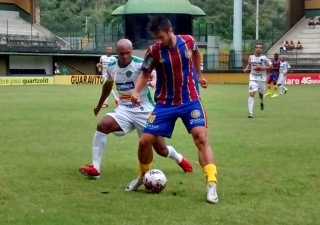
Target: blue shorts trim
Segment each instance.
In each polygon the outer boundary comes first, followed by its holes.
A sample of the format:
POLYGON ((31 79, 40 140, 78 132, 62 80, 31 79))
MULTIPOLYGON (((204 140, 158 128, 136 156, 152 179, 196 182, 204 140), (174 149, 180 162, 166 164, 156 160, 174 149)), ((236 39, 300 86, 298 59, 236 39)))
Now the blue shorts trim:
POLYGON ((271 74, 268 79, 267 83, 269 84, 272 83, 276 84, 278 79, 278 76, 274 74, 271 74))
POLYGON ((173 106, 168 106, 157 104, 156 105, 152 113, 149 118, 145 127, 144 132, 145 133, 162 136, 167 138, 171 138, 175 125, 176 119, 181 118, 186 128, 189 133, 194 127, 203 126, 207 127, 207 119, 205 111, 200 101, 196 100, 197 101, 192 101, 181 105, 173 106))

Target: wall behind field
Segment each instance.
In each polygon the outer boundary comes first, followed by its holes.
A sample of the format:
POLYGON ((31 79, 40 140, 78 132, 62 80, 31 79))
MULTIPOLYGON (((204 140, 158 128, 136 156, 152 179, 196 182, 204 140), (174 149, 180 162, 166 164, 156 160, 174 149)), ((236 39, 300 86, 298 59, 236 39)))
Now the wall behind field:
POLYGON ((6 63, 6 58, 4 56, 0 56, 0 76, 6 75, 7 71, 6 66, 7 68, 6 63))
POLYGON ((23 56, 11 55, 9 58, 9 69, 44 69, 46 70, 46 74, 51 75, 53 74, 53 61, 52 56, 23 56))

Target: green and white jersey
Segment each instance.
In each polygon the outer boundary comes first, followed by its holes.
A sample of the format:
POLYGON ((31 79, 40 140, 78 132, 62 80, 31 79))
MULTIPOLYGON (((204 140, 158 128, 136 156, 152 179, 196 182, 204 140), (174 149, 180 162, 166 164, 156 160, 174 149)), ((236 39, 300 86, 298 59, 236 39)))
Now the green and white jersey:
POLYGON ((108 63, 109 64, 113 62, 117 61, 117 58, 113 56, 111 56, 103 55, 102 57, 101 55, 100 62, 102 65, 102 75, 105 76, 106 76, 106 72, 108 67, 108 63))
POLYGON ((154 103, 151 96, 149 86, 144 87, 140 93, 140 97, 141 103, 138 105, 133 105, 131 101, 131 95, 135 87, 138 77, 141 72, 141 68, 143 61, 142 59, 133 56, 131 62, 128 66, 124 68, 120 68, 117 61, 112 63, 108 65, 107 74, 106 80, 114 82, 119 95, 119 107, 129 111, 138 112, 152 112, 154 108, 154 103))

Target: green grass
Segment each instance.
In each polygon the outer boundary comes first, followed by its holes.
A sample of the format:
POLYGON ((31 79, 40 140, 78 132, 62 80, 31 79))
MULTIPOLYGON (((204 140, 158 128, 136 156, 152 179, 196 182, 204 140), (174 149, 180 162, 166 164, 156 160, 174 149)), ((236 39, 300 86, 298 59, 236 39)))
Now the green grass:
MULTIPOLYGON (((104 153, 101 178, 96 181, 88 180, 77 171, 78 166, 91 162, 91 148, 92 138, 99 118, 94 117, 93 110, 102 89, 98 86, 0 86, 0 225, 36 224, 55 225, 83 224, 132 225, 138 224, 229 225, 284 225, 319 224, 320 218, 320 174, 319 103, 320 95, 319 86, 288 86, 290 90, 286 96, 275 99, 268 97, 265 101, 265 110, 261 112, 256 96, 253 119, 247 119, 247 85, 212 85, 201 93, 209 118, 209 138, 217 160, 219 181, 218 186, 220 201, 216 206, 205 202, 205 180, 197 160, 197 150, 182 124, 178 122, 172 139, 167 141, 191 161, 195 170, 193 174, 184 174, 172 160, 161 158, 155 154, 153 167, 164 171, 168 179, 167 188, 160 194, 146 194, 143 189, 135 193, 124 192, 124 187, 137 175, 137 134, 134 132, 121 139, 109 134, 107 147, 104 153)), ((102 110, 103 114, 114 107, 110 97, 111 108, 102 110)))

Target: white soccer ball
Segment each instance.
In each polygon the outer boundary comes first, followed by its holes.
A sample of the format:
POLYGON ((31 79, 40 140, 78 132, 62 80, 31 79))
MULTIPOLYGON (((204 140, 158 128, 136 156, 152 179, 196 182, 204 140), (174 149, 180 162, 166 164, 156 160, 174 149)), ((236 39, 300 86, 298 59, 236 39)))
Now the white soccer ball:
POLYGON ((143 179, 143 183, 146 189, 147 190, 152 192, 159 193, 164 189, 167 183, 167 179, 164 173, 160 170, 156 169, 152 169, 144 174, 143 179))

